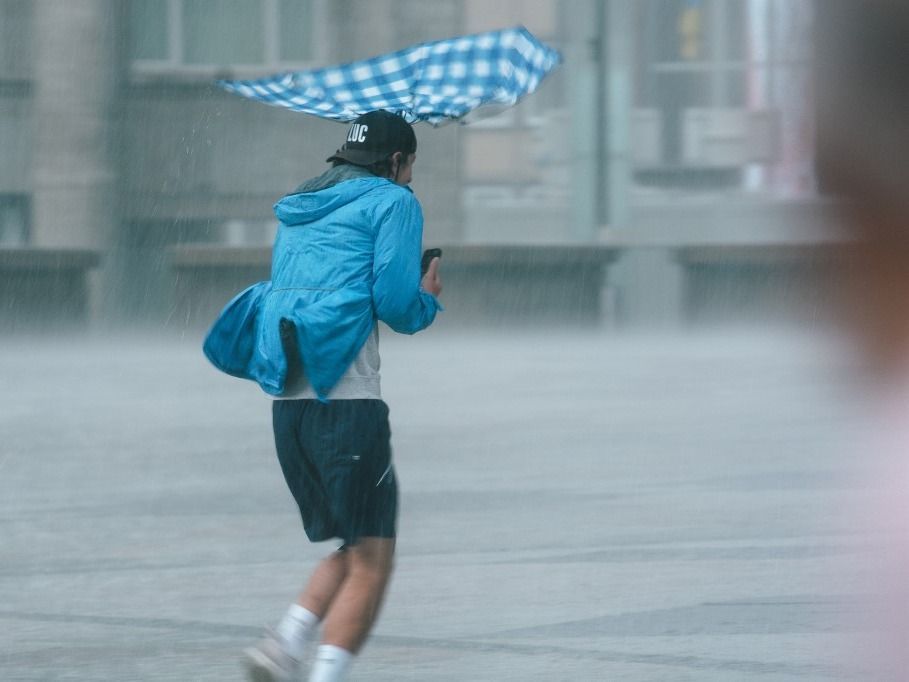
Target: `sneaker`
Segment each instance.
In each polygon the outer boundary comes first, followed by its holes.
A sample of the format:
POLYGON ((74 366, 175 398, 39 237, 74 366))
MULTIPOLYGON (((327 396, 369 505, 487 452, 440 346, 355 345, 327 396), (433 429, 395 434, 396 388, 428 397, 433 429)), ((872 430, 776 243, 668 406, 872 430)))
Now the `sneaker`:
POLYGON ((244 651, 245 664, 249 679, 253 682, 296 682, 299 678, 301 662, 287 653, 285 642, 278 633, 270 629, 266 629, 265 635, 255 646, 249 648, 244 651))

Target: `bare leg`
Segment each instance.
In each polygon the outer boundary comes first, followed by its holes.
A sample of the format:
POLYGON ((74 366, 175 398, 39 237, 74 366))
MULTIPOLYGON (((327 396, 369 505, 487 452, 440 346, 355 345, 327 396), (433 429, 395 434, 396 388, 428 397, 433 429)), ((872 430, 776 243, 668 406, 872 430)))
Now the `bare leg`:
POLYGON ((320 563, 309 580, 305 588, 298 598, 297 603, 317 616, 320 620, 324 618, 348 573, 348 550, 335 552, 320 563))
POLYGON ((301 614, 290 608, 274 631, 269 630, 259 643, 244 652, 250 677, 255 680, 267 679, 272 680, 296 679, 302 657, 306 654, 308 646, 315 632, 318 621, 323 618, 348 574, 348 553, 339 551, 331 554, 318 565, 298 599, 298 605, 310 613, 301 614))
POLYGON ((395 543, 394 539, 376 538, 364 538, 356 545, 346 549, 346 574, 330 605, 324 623, 323 643, 333 645, 355 654, 359 651, 377 617, 392 570, 395 543))

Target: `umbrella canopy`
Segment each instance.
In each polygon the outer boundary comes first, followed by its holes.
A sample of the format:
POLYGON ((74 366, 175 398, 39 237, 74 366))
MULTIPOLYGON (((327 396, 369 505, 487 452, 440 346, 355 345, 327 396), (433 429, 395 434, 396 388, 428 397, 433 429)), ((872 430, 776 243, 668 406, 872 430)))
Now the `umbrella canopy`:
POLYGON ((258 80, 221 80, 219 86, 245 97, 338 121, 350 121, 367 112, 382 109, 402 115, 408 122, 425 121, 437 126, 452 120, 457 120, 478 109, 488 107, 497 111, 514 104, 523 96, 535 91, 544 77, 561 61, 559 53, 538 40, 524 27, 509 29, 419 44, 396 52, 353 63, 309 71, 284 73, 258 80))

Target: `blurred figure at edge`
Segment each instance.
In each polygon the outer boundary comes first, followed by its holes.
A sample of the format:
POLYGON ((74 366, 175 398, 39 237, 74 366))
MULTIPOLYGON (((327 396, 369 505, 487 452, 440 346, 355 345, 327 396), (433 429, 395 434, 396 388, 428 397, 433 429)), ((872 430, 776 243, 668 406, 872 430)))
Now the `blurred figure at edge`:
POLYGON ((817 52, 816 65, 818 144, 818 175, 822 191, 837 198, 840 222, 854 243, 850 250, 849 268, 842 272, 841 304, 848 332, 855 338, 869 377, 868 405, 874 414, 871 442, 860 452, 872 492, 866 508, 853 510, 872 548, 863 559, 868 573, 867 600, 873 633, 871 646, 863 647, 859 663, 871 680, 909 680, 909 182, 909 4, 903 0, 821 0, 816 3, 817 52))

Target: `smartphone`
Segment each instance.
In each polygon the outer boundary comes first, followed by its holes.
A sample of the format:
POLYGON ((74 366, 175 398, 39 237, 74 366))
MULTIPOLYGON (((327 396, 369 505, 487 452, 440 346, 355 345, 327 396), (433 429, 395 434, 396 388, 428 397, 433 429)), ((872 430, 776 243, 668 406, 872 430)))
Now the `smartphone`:
POLYGON ((421 260, 421 275, 425 275, 433 258, 440 258, 442 255, 442 250, 438 248, 424 250, 421 260))

